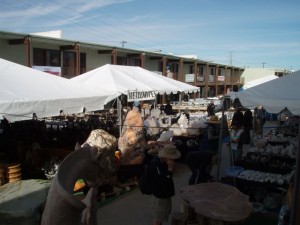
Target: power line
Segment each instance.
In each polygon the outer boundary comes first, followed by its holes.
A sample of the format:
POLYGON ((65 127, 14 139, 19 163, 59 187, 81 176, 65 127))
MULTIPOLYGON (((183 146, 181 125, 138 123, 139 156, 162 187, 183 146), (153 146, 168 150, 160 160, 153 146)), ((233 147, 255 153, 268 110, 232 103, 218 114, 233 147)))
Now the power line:
MULTIPOLYGON (((44 21, 45 27, 44 25, 43 30, 48 25, 50 28, 53 23, 53 27, 60 29, 60 27, 55 27, 55 21, 60 22, 60 21, 64 22, 69 19, 71 20, 74 19, 75 23, 78 27, 76 32, 85 34, 90 37, 101 37, 101 39, 106 40, 103 42, 110 42, 109 38, 114 36, 118 37, 122 37, 122 33, 126 35, 131 41, 134 45, 139 46, 143 48, 158 48, 163 45, 160 43, 155 43, 149 36, 141 34, 141 27, 134 25, 137 23, 128 23, 125 18, 129 18, 132 14, 129 15, 119 10, 119 8, 112 5, 109 6, 115 9, 114 10, 118 12, 117 16, 114 16, 105 12, 99 8, 95 8, 100 12, 94 15, 93 21, 97 21, 97 24, 105 24, 104 28, 97 28, 92 25, 89 26, 86 24, 87 18, 91 18, 84 13, 85 17, 81 19, 80 17, 81 13, 79 9, 67 7, 62 1, 55 0, 51 2, 54 3, 57 8, 57 11, 54 10, 49 12, 42 16, 39 12, 31 10, 31 16, 40 20, 44 21), (132 30, 131 32, 123 26, 127 24, 137 28, 132 30), (118 25, 120 21, 123 21, 122 26, 117 26, 112 22, 117 22, 118 25), (63 7, 65 13, 61 13, 60 11, 63 7), (105 19, 101 19, 101 15, 105 15, 105 19), (138 43, 141 42, 146 43, 142 45, 138 43), (111 22, 107 21, 111 18, 111 22)), ((27 2, 20 5, 11 3, 9 7, 13 10, 26 10, 39 6, 34 4, 27 2)), ((163 30, 160 34, 161 39, 165 40, 169 38, 171 29, 169 30, 163 30)), ((49 4, 46 8, 50 8, 49 4)), ((66 31, 70 28, 66 27, 66 31)), ((117 41, 120 42, 121 40, 117 41)))

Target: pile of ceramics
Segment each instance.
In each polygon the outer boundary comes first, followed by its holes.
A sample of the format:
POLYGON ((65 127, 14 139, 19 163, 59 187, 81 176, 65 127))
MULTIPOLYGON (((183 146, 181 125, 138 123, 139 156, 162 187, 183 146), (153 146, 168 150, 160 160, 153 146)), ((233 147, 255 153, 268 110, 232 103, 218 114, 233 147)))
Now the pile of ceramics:
POLYGON ((281 185, 286 184, 288 183, 292 175, 291 173, 283 175, 281 174, 270 173, 253 170, 243 170, 238 176, 238 178, 250 181, 260 182, 265 183, 269 183, 281 185))
POLYGON ((275 136, 268 140, 266 139, 254 139, 253 141, 255 146, 250 148, 249 152, 255 153, 268 154, 281 156, 285 157, 296 158, 297 144, 292 138, 286 137, 275 136))

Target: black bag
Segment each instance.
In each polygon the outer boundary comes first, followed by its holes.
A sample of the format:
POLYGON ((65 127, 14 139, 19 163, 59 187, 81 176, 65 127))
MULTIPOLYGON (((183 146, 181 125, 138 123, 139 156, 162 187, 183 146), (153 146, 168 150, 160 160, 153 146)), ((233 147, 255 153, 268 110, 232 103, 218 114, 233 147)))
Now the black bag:
POLYGON ((149 171, 149 167, 147 165, 144 167, 144 171, 140 178, 139 183, 139 188, 142 194, 149 195, 153 194, 152 187, 149 171))

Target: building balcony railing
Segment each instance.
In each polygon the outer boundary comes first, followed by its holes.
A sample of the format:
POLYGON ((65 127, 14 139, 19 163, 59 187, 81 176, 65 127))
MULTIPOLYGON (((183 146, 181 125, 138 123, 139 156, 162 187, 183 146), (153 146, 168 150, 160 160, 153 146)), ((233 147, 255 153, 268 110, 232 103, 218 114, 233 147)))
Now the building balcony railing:
MULTIPOLYGON (((211 85, 215 84, 217 81, 219 85, 226 83, 226 85, 239 85, 244 84, 244 78, 236 77, 231 78, 230 76, 217 76, 217 80, 215 75, 209 75, 209 77, 208 84, 211 85)), ((196 82, 197 85, 205 85, 206 83, 206 75, 198 75, 196 79, 197 79, 196 82)))
MULTIPOLYGON (((40 66, 35 68, 38 69, 57 75, 67 78, 71 78, 77 76, 77 71, 76 67, 57 67, 44 66, 40 66)), ((208 79, 208 85, 215 85, 217 81, 218 85, 243 85, 244 83, 244 78, 235 76, 236 77, 222 76, 217 76, 213 75, 209 75, 208 79)), ((206 85, 206 76, 204 75, 197 75, 196 80, 196 85, 202 86, 206 85)), ((185 74, 184 78, 185 82, 189 83, 194 84, 194 75, 192 74, 185 74)), ((178 80, 178 73, 173 72, 169 72, 167 75, 168 77, 173 79, 178 80)), ((96 68, 80 68, 80 70, 79 74, 82 74, 90 71, 96 68)))

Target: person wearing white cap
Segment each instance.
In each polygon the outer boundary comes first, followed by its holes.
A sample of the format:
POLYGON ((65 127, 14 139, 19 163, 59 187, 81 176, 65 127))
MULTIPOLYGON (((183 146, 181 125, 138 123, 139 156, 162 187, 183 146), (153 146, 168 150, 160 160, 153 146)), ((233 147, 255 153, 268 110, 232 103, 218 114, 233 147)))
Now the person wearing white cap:
POLYGON ((181 153, 179 152, 174 144, 170 143, 165 145, 158 153, 158 157, 156 157, 150 162, 149 169, 149 174, 151 182, 152 192, 153 190, 152 204, 153 220, 153 225, 160 225, 164 222, 167 222, 172 209, 171 197, 175 195, 175 191, 174 184, 172 176, 175 163, 174 160, 181 157, 181 153))

